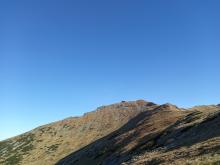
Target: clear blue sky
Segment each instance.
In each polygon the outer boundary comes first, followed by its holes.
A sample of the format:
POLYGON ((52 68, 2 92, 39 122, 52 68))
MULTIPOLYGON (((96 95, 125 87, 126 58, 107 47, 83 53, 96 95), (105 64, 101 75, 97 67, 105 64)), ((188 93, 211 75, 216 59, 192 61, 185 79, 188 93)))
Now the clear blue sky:
POLYGON ((126 100, 144 99, 159 103, 171 102, 181 107, 187 107, 199 104, 215 104, 220 103, 220 20, 220 0, 106 0, 0 0, 0 7, 0 139, 16 135, 40 125, 93 110, 98 106, 126 100))

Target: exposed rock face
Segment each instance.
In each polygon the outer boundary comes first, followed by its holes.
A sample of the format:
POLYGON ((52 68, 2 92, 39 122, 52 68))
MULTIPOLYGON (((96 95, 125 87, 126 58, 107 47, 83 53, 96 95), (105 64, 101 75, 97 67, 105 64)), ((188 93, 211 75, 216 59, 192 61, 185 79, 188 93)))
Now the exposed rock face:
POLYGON ((206 106, 199 106, 186 110, 171 104, 158 105, 153 103, 142 100, 128 102, 124 101, 112 105, 99 107, 95 111, 84 114, 82 117, 73 117, 46 125, 35 129, 22 135, 0 142, 0 164, 7 165, 50 165, 54 164, 63 165, 96 165, 101 164, 105 165, 130 164, 181 164, 195 164, 204 161, 211 163, 220 162, 220 108, 218 105, 206 106))

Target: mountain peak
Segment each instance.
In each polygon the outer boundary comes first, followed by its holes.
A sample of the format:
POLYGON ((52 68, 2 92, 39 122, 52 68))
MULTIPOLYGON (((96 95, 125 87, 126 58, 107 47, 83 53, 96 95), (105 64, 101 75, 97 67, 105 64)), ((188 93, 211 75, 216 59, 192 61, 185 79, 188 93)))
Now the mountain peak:
POLYGON ((181 109, 177 107, 177 106, 170 103, 165 103, 167 104, 163 104, 158 107, 157 110, 166 110, 177 111, 181 110, 181 109))

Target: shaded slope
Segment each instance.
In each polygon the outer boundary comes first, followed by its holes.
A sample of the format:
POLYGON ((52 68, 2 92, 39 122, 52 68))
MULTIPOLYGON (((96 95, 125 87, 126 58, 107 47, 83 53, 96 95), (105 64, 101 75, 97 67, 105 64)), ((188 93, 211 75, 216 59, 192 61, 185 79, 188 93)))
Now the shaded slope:
POLYGON ((177 106, 171 104, 157 105, 153 103, 142 100, 126 102, 125 101, 107 106, 98 107, 95 111, 84 114, 82 117, 73 117, 46 125, 37 128, 31 131, 16 137, 0 142, 0 165, 52 165, 56 163, 58 165, 114 165, 121 164, 128 165, 132 164, 136 165, 145 164, 200 164, 206 162, 213 164, 220 164, 220 137, 220 105, 200 106, 193 107, 187 110, 178 108, 177 106))
POLYGON ((218 106, 202 106, 201 110, 200 112, 200 107, 186 111, 178 109, 176 106, 169 104, 165 104, 154 109, 140 114, 131 120, 118 130, 103 138, 98 140, 91 144, 66 157, 58 162, 57 165, 93 165, 101 164, 106 165, 129 164, 133 164, 137 165, 142 164, 190 164, 204 163, 204 161, 213 164, 220 164, 220 107, 218 106))
POLYGON ((57 122, 42 126, 22 135, 0 142, 0 164, 6 165, 8 164, 12 165, 16 164, 29 165, 39 165, 46 164, 48 165, 53 164, 60 159, 66 156, 72 152, 77 150, 106 135, 118 129, 126 123, 131 119, 140 113, 144 111, 150 110, 158 106, 153 103, 140 100, 137 101, 129 102, 123 102, 106 106, 99 107, 97 110, 85 114, 81 117, 73 117, 57 122))
POLYGON ((132 119, 126 124, 118 130, 103 138, 98 140, 95 142, 70 155, 57 163, 57 165, 67 165, 72 164, 76 165, 97 164, 106 164, 110 165, 119 164, 131 158, 131 157, 137 149, 143 149, 148 146, 154 145, 154 141, 150 140, 157 137, 159 133, 175 122, 179 119, 187 114, 188 112, 178 109, 177 107, 170 104, 166 104, 164 105, 155 107, 154 109, 143 112, 138 115, 132 119))
POLYGON ((149 148, 134 157, 125 164, 133 164, 137 165, 142 164, 152 164, 152 162, 156 164, 216 164, 220 164, 220 107, 219 110, 215 109, 216 110, 210 109, 205 112, 203 111, 195 111, 189 114, 169 127, 165 130, 156 138, 156 142, 153 148, 149 148), (209 113, 206 112, 209 111, 209 113))

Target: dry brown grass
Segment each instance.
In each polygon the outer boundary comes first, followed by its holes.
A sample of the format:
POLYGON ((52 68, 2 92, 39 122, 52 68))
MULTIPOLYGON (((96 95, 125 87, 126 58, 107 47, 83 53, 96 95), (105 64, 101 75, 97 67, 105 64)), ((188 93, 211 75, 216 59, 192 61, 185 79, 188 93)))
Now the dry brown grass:
POLYGON ((73 117, 37 128, 23 135, 9 139, 0 143, 0 164, 6 165, 7 159, 10 165, 18 164, 25 165, 51 165, 61 160, 58 164, 64 163, 77 165, 94 165, 101 164, 114 165, 121 164, 128 165, 132 164, 136 165, 173 164, 183 165, 194 164, 219 164, 220 155, 220 106, 198 106, 188 110, 184 110, 170 104, 158 105, 141 100, 132 102, 123 102, 107 106, 100 107, 95 111, 87 113, 81 117, 73 117), (26 138, 27 142, 22 141, 22 137, 28 137, 31 135, 31 139, 26 138))

